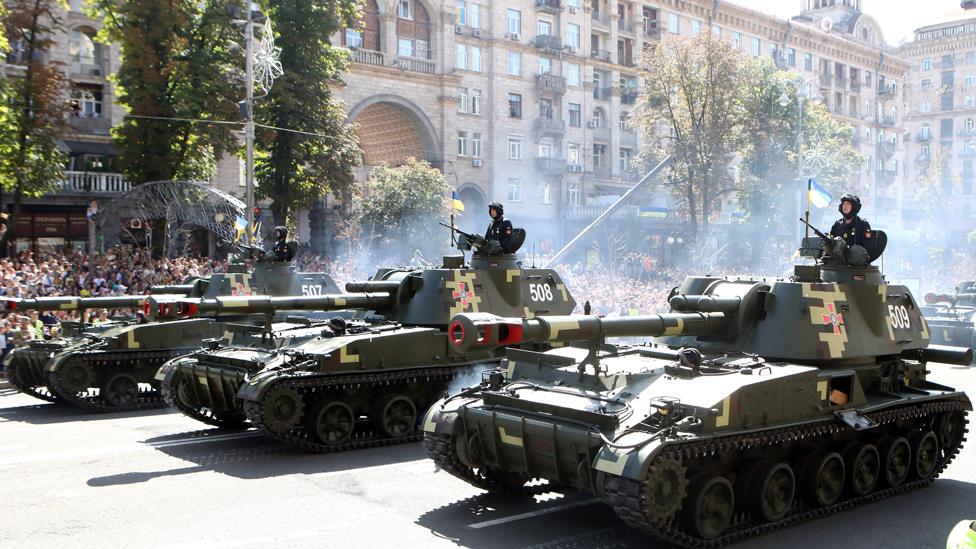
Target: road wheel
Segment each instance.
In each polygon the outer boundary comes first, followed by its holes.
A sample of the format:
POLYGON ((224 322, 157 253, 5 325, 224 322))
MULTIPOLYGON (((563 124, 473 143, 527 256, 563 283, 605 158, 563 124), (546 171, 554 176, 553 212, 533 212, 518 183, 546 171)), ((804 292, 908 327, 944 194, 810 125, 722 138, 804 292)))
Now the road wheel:
POLYGON ((684 506, 684 515, 689 528, 698 536, 705 539, 712 539, 721 535, 728 527, 733 516, 735 504, 735 496, 732 484, 723 476, 703 473, 693 478, 689 485, 687 500, 684 506))
POLYGON ((321 402, 314 407, 308 418, 308 429, 318 441, 325 445, 334 446, 342 445, 351 439, 355 425, 355 416, 351 408, 343 402, 335 400, 321 402))
POLYGON ((383 398, 375 409, 375 414, 372 418, 374 425, 384 436, 394 438, 408 435, 415 432, 418 424, 418 416, 416 407, 410 398, 402 395, 395 395, 383 398))
POLYGON ((66 391, 72 393, 78 393, 86 390, 94 384, 94 376, 91 368, 89 364, 82 360, 70 360, 59 369, 58 373, 61 387, 66 391))
POLYGON ((853 443, 845 452, 845 464, 849 473, 849 486, 853 494, 860 496, 870 493, 876 486, 881 474, 881 462, 880 455, 876 447, 872 444, 853 443))
POLYGON ((120 373, 110 377, 103 388, 103 400, 112 407, 123 407, 130 406, 136 403, 139 395, 139 388, 138 383, 132 375, 120 373))
POLYGON ((820 507, 828 506, 838 501, 843 493, 845 474, 845 468, 844 461, 840 454, 836 452, 820 451, 809 456, 804 467, 804 481, 807 497, 813 505, 820 507))
POLYGON ((765 520, 770 522, 778 520, 784 516, 791 509, 796 487, 796 483, 793 471, 789 464, 783 462, 765 461, 758 464, 752 475, 752 481, 748 491, 752 506, 752 510, 765 520))
POLYGON ((931 431, 913 433, 909 438, 909 442, 911 447, 911 470, 912 474, 920 479, 927 479, 933 476, 937 468, 939 453, 939 441, 935 434, 931 431))
POLYGON ((889 487, 895 487, 901 485, 906 479, 910 471, 911 453, 911 449, 908 440, 903 437, 891 437, 882 442, 880 451, 882 467, 882 477, 889 487))

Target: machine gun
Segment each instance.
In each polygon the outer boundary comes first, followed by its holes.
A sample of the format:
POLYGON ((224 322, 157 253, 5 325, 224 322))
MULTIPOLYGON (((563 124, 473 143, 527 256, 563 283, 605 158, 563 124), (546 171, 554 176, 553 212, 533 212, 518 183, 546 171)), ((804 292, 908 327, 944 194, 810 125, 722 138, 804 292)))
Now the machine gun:
POLYGON ((823 259, 825 263, 831 263, 854 266, 861 266, 869 264, 881 256, 886 247, 887 237, 883 230, 870 231, 865 236, 863 245, 857 244, 849 247, 843 238, 828 235, 819 230, 801 217, 799 221, 811 229, 818 238, 804 238, 800 248, 801 255, 805 257, 812 257, 816 260, 823 259))
POLYGON ((502 252, 500 244, 496 241, 489 241, 478 235, 465 232, 451 225, 439 222, 440 225, 451 229, 453 233, 458 233, 458 236, 454 238, 458 250, 467 251, 474 249, 475 253, 482 253, 488 255, 494 255, 502 252))

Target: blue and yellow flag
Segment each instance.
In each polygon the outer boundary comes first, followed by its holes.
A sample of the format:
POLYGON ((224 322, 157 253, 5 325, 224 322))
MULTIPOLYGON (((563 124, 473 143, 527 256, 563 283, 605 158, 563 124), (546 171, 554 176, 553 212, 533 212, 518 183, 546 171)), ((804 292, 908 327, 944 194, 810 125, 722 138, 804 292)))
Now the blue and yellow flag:
POLYGON ((463 204, 457 191, 452 191, 452 205, 454 209, 459 212, 464 212, 465 208, 464 204, 463 204))
POLYGON ((827 207, 832 201, 832 197, 827 190, 820 185, 811 177, 808 181, 808 202, 819 208, 827 207))
POLYGON ((235 243, 246 238, 247 219, 242 215, 238 215, 235 220, 234 225, 234 236, 233 240, 235 243))

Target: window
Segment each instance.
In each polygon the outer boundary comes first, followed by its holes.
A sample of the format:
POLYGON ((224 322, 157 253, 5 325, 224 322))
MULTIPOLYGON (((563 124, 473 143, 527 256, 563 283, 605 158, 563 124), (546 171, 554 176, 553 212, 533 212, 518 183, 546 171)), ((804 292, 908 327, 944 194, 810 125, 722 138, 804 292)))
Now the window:
POLYGON ((508 137, 508 153, 509 159, 514 160, 522 160, 522 139, 517 137, 508 137))
POLYGON ((577 49, 577 50, 581 48, 581 41, 580 26, 576 24, 570 23, 567 29, 567 44, 571 47, 577 49))
POLYGON ((752 55, 756 58, 761 57, 761 41, 759 38, 753 37, 751 42, 752 44, 752 55))
POLYGON ((774 62, 778 61, 778 48, 776 44, 776 43, 771 42, 770 45, 770 56, 774 61, 774 62))
POLYGON ((542 185, 542 201, 541 199, 542 204, 552 204, 552 187, 551 183, 547 182, 542 185))
POLYGON ((722 28, 717 25, 713 24, 711 28, 713 37, 720 39, 722 34, 722 28))
POLYGON ((471 105, 470 110, 471 114, 476 115, 482 115, 482 91, 480 90, 472 89, 470 97, 471 97, 471 105))
POLYGON ((551 21, 543 19, 539 19, 537 25, 537 35, 547 36, 552 35, 552 25, 551 21))
POLYGON ((921 105, 921 109, 920 109, 922 113, 931 113, 932 111, 932 106, 931 101, 927 100, 923 101, 921 105))
POLYGON ((630 171, 631 166, 632 150, 628 148, 621 148, 619 151, 619 172, 623 174, 630 171))
POLYGON ((467 88, 458 88, 459 97, 458 102, 458 112, 463 114, 468 112, 468 92, 467 88))
POLYGON ((551 60, 544 57, 539 57, 539 74, 552 74, 552 67, 551 60))
POLYGON ((522 118, 522 97, 520 94, 510 93, 508 95, 509 108, 510 112, 510 117, 519 119, 522 118))
POLYGON ((472 133, 471 144, 469 151, 471 156, 477 158, 482 158, 482 138, 481 133, 476 132, 472 133))
POLYGON ((930 79, 923 79, 921 82, 921 90, 924 92, 930 91, 932 88, 932 80, 930 79))
POLYGON ((973 108, 976 103, 974 103, 974 98, 972 95, 968 95, 964 97, 964 105, 968 108, 973 108))
POLYGON ((406 19, 412 19, 412 7, 411 0, 399 0, 397 6, 397 13, 398 17, 406 19))
POLYGON ((607 145, 603 144, 593 144, 593 164, 594 168, 600 168, 606 166, 606 153, 607 145))
POLYGON ((457 0, 456 7, 457 15, 456 24, 461 25, 467 25, 467 4, 465 0, 457 0))
POLYGON ((539 106, 539 115, 541 118, 552 119, 554 118, 554 114, 552 106, 552 101, 549 99, 540 99, 539 106))
POLYGON ((668 18, 668 29, 670 33, 674 34, 678 34, 680 29, 679 26, 679 18, 677 14, 673 13, 669 13, 668 18))
POLYGON ((804 70, 809 71, 813 71, 813 56, 809 53, 804 53, 804 70))
POLYGON ((569 125, 573 127, 581 127, 581 105, 577 103, 569 103, 569 125))
POLYGON ((553 147, 552 143, 545 142, 539 144, 539 152, 538 156, 541 158, 553 158, 553 147))
POLYGON ((931 129, 930 124, 926 123, 922 126, 921 130, 921 134, 923 138, 928 139, 931 137, 931 129))
POLYGON ((414 42, 412 39, 400 38, 398 40, 398 55, 406 57, 414 57, 414 42))
POLYGON ((976 52, 972 51, 969 51, 965 53, 965 64, 970 65, 976 63, 976 52))
POLYGON ((741 46, 741 33, 736 31, 732 33, 732 46, 735 48, 740 48, 741 46))
POLYGON ((869 71, 865 71, 865 85, 867 86, 871 86, 872 84, 872 73, 869 71))
POLYGON ((568 201, 569 205, 574 206, 579 206, 581 203, 581 194, 580 185, 577 183, 570 183, 568 186, 568 201))
POLYGON ((473 4, 468 8, 467 15, 468 21, 468 25, 472 28, 476 29, 480 28, 480 6, 477 4, 473 4))
POLYGON ((789 66, 794 67, 796 66, 796 50, 793 48, 787 48, 787 61, 789 66))
POLYGON ((921 61, 921 70, 926 71, 931 70, 932 68, 931 59, 927 58, 926 58, 921 61))
POLYGON ((512 9, 508 9, 507 12, 508 28, 508 32, 512 34, 521 34, 521 12, 517 10, 512 9))
POLYGON ((508 74, 518 76, 522 75, 521 74, 522 54, 519 52, 509 52, 508 59, 508 74))
POLYGON ((472 46, 471 49, 471 71, 482 72, 482 48, 477 46, 472 46))
POLYGON ((581 73, 581 69, 580 65, 576 64, 568 64, 567 80, 569 85, 574 86, 580 86, 582 78, 581 73))
POLYGON ((77 105, 76 116, 90 118, 102 118, 103 95, 101 90, 82 90, 76 89, 72 91, 72 102, 77 105))
POLYGON ((946 91, 941 96, 941 110, 945 111, 953 109, 954 101, 954 94, 950 91, 946 91))
POLYGON ((508 178, 508 194, 507 199, 511 202, 521 202, 521 182, 520 178, 508 178))
POLYGON ((570 166, 581 166, 581 146, 576 143, 569 143, 568 148, 567 161, 570 166))
POLYGON ((467 58, 467 46, 464 44, 457 44, 457 52, 456 67, 459 69, 468 69, 467 58))
POLYGON ((361 48, 363 43, 362 33, 358 31, 350 29, 346 29, 345 36, 345 43, 347 47, 352 48, 361 48))
POLYGON ((467 156, 468 136, 466 131, 458 131, 457 150, 457 156, 467 156))
POLYGON ((692 19, 691 24, 691 36, 696 37, 700 34, 701 26, 700 21, 692 19))
POLYGON ((591 120, 591 126, 595 128, 600 128, 607 127, 606 120, 606 115, 603 109, 598 107, 599 108, 594 109, 593 114, 591 120))
POLYGON ((942 68, 943 70, 954 67, 954 55, 950 53, 942 56, 942 68))
POLYGON ((928 145, 921 145, 920 150, 921 156, 926 158, 930 156, 930 146, 928 145))
POLYGON ((976 74, 972 73, 968 73, 967 75, 966 73, 964 80, 965 86, 970 87, 976 84, 976 74))

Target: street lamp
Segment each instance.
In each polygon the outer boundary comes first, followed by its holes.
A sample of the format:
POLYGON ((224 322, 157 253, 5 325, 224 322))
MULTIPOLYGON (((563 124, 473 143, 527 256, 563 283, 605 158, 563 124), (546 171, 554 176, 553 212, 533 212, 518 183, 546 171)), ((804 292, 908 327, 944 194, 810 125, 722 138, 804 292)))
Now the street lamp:
MULTIPOLYGON (((792 83, 797 103, 797 129, 796 152, 796 172, 797 180, 802 186, 803 176, 802 172, 803 136, 803 100, 807 95, 802 86, 807 83, 801 76, 797 76, 791 80, 784 83, 782 92, 777 101, 781 107, 785 108, 791 103, 790 98, 787 93, 787 85, 792 83)), ((809 222, 809 211, 806 211, 806 218, 809 222)), ((809 236, 809 228, 807 228, 806 236, 809 236)))

